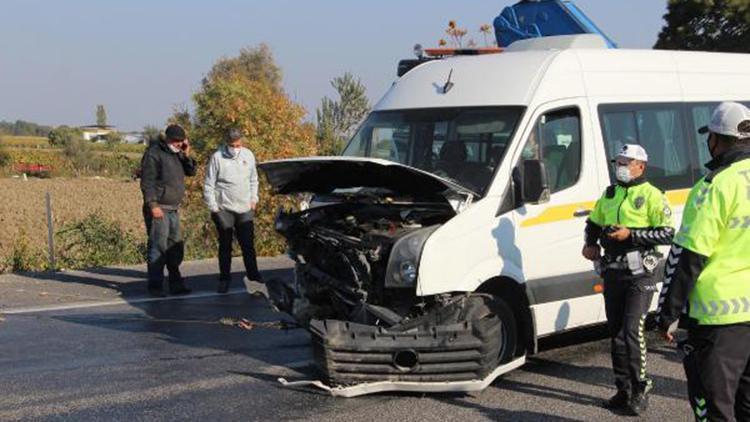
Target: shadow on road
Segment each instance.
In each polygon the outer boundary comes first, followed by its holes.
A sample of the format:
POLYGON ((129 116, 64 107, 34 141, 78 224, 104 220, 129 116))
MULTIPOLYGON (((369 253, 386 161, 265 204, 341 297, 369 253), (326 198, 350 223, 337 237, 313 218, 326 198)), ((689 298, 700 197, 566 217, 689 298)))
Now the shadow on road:
POLYGON ((529 422, 544 421, 558 421, 562 422, 573 421, 577 421, 577 419, 572 419, 531 411, 519 411, 497 408, 491 408, 481 404, 468 401, 464 398, 450 398, 446 397, 437 399, 440 401, 447 404, 477 411, 490 420, 529 422))
MULTIPOLYGON (((614 381, 612 371, 610 367, 592 366, 588 365, 584 366, 572 365, 567 363, 532 357, 527 360, 527 364, 519 370, 549 377, 573 380, 579 382, 609 388, 613 388, 614 381)), ((651 394, 666 397, 682 399, 686 396, 687 385, 684 380, 661 376, 650 373, 649 377, 653 379, 655 387, 651 394)), ((547 394, 568 396, 568 401, 583 404, 592 404, 600 402, 601 398, 588 397, 575 391, 561 391, 542 385, 533 385, 534 389, 538 390, 540 395, 549 390, 547 394)), ((512 384, 514 382, 506 380, 499 384, 497 388, 507 388, 506 383, 512 384)), ((520 386, 524 388, 530 388, 527 386, 520 386)))
MULTIPOLYGON (((245 293, 242 279, 245 271, 232 273, 234 294, 203 297, 181 296, 175 300, 150 300, 146 294, 146 273, 136 269, 104 268, 82 272, 72 272, 25 274, 23 276, 55 284, 59 283, 69 285, 71 290, 78 286, 92 286, 117 291, 117 297, 125 301, 130 307, 97 307, 85 312, 64 312, 51 318, 71 323, 118 331, 148 334, 163 341, 189 347, 198 351, 191 359, 215 356, 219 354, 241 354, 270 365, 281 366, 292 362, 310 359, 309 337, 304 330, 260 328, 248 330, 220 323, 221 318, 239 319, 244 318, 254 322, 284 321, 293 322, 289 316, 274 311, 263 296, 245 293)), ((215 291, 217 280, 216 273, 186 276, 186 283, 196 293, 210 293, 215 291)), ((284 278, 293 276, 290 268, 262 270, 263 279, 284 278)), ((156 359, 171 359, 168 355, 156 359)))

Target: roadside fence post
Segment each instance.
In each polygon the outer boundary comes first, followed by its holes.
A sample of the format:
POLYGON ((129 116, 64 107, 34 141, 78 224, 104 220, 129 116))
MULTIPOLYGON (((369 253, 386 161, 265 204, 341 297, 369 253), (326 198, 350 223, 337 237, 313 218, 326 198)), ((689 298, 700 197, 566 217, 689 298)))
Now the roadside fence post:
POLYGON ((52 213, 51 196, 49 192, 46 192, 46 213, 48 233, 48 243, 49 263, 51 271, 56 271, 56 266, 54 248, 54 233, 52 213))

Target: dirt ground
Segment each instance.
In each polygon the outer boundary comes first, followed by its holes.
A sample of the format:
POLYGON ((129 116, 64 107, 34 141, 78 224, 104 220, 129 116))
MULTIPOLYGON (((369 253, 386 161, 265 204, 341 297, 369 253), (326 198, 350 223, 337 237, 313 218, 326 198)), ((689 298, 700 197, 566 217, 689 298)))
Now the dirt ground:
POLYGON ((141 196, 138 183, 128 180, 117 180, 98 178, 88 178, 70 179, 64 178, 42 179, 30 178, 25 181, 19 178, 2 178, 0 184, 0 259, 11 253, 14 243, 24 234, 32 247, 42 249, 46 247, 47 232, 45 208, 45 195, 47 191, 51 194, 55 229, 58 230, 64 223, 82 218, 98 210, 107 218, 121 223, 122 228, 132 232, 140 237, 145 236, 141 211, 141 196))

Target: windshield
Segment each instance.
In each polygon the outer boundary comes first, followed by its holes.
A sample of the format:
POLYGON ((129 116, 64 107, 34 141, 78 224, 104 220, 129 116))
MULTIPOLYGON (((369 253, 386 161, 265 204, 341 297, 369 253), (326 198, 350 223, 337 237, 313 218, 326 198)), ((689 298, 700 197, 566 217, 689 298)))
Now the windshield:
POLYGON ((423 109, 373 112, 362 125, 343 152, 344 156, 370 157, 385 159, 420 169, 451 180, 476 192, 483 193, 490 183, 496 167, 502 159, 523 111, 523 107, 465 108, 423 109))

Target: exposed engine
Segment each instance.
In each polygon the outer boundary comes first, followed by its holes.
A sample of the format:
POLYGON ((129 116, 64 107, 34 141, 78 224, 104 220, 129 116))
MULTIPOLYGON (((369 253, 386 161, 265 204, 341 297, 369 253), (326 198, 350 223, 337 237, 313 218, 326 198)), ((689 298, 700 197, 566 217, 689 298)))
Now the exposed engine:
POLYGON ((294 285, 269 286, 269 292, 279 308, 291 314, 299 321, 305 323, 312 319, 338 319, 365 324, 391 326, 405 318, 423 311, 424 304, 418 303, 415 296, 416 264, 403 264, 404 268, 389 269, 389 259, 396 243, 409 234, 427 228, 435 228, 456 214, 450 207, 440 204, 429 204, 424 206, 362 203, 339 203, 296 212, 280 212, 275 227, 288 240, 290 255, 297 261, 294 285), (395 271, 406 274, 407 279, 390 273, 395 271))

